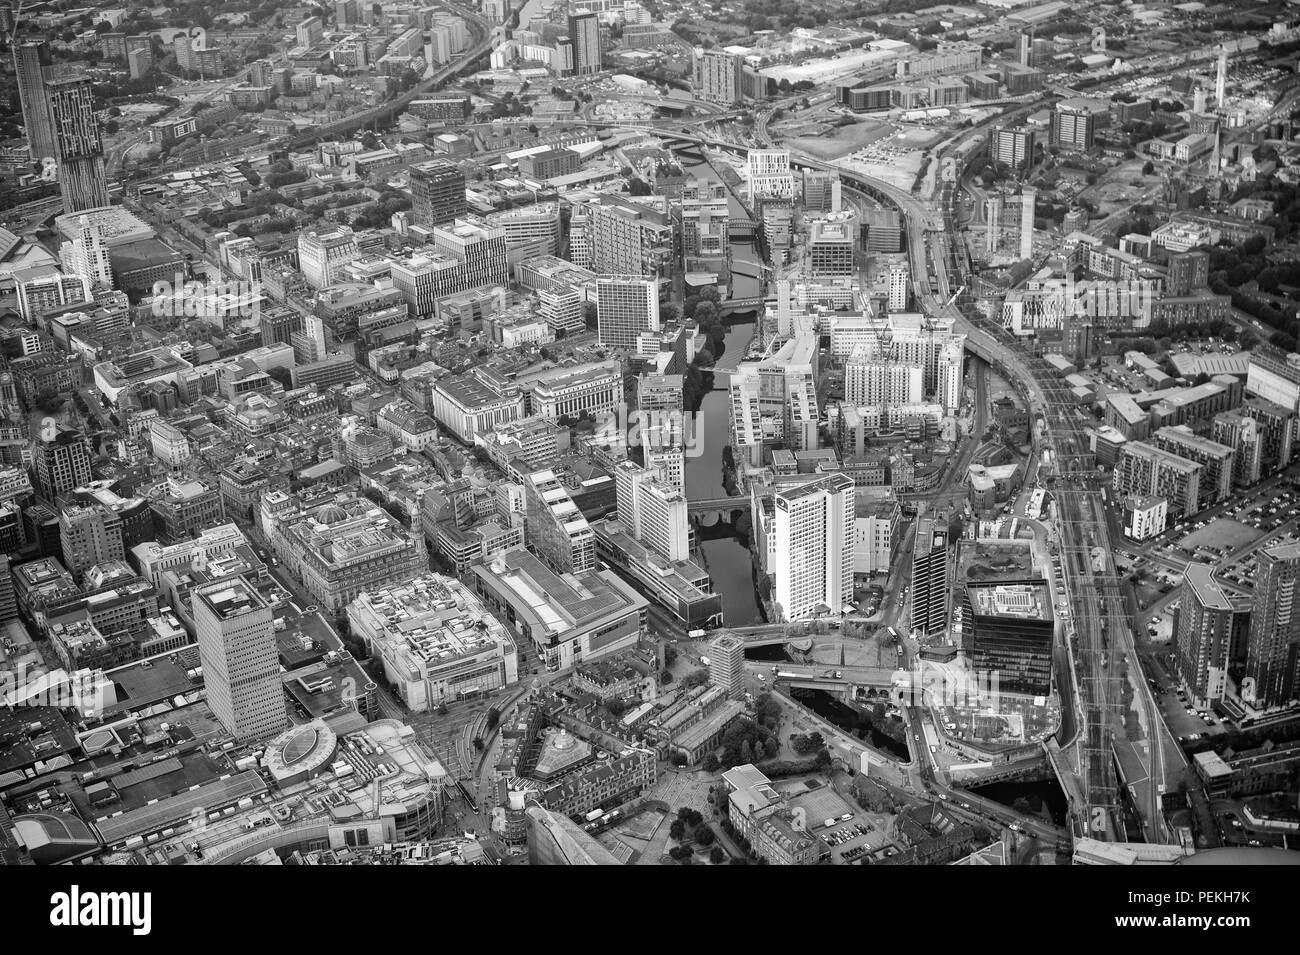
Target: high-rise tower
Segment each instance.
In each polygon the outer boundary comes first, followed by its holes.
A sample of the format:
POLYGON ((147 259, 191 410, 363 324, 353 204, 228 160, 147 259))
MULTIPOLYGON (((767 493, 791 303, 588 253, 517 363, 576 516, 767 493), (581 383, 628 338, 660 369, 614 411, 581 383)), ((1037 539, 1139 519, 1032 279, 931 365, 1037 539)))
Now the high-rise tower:
POLYGON ((45 87, 54 133, 55 153, 59 166, 58 172, 65 214, 109 206, 109 200, 101 135, 94 113, 94 99, 91 81, 86 76, 46 80, 45 87))
POLYGON ((208 704, 228 733, 240 740, 266 738, 280 732, 288 722, 275 639, 272 609, 242 577, 197 588, 192 597, 193 613, 208 704))
POLYGON ((599 22, 595 13, 585 9, 578 9, 568 16, 568 34, 573 46, 574 73, 578 75, 588 75, 600 72, 602 65, 602 57, 600 45, 599 22))
POLYGON ((14 47, 14 60, 24 125, 32 159, 38 162, 46 158, 57 159, 54 131, 45 88, 45 82, 51 62, 48 46, 44 41, 24 41, 14 47))
POLYGON ((1219 53, 1216 77, 1216 108, 1221 109, 1225 106, 1227 62, 1228 56, 1226 48, 1221 47, 1219 53))

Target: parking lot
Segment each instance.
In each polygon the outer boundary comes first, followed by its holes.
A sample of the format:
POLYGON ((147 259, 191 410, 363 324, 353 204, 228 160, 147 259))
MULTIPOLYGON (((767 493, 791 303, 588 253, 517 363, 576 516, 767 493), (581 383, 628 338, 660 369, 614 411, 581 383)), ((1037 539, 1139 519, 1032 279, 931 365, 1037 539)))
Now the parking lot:
POLYGON ((1243 810, 1246 804, 1253 807, 1252 811, 1258 813, 1262 812, 1274 818, 1295 820, 1296 810, 1288 797, 1264 794, 1241 800, 1219 798, 1212 800, 1211 809, 1219 830, 1220 837, 1224 845, 1267 846, 1283 846, 1285 841, 1282 833, 1251 827, 1243 810))
POLYGON ((1243 592, 1249 592, 1257 567, 1257 553, 1262 547, 1300 542, 1300 496, 1294 477, 1272 487, 1236 497, 1231 503, 1194 519, 1175 524, 1161 541, 1150 547, 1146 554, 1117 553, 1135 570, 1144 570, 1165 585, 1179 583, 1181 576, 1173 568, 1193 561, 1216 566, 1216 578, 1243 592))
POLYGON ((778 782, 775 787, 788 798, 791 808, 803 814, 808 829, 817 835, 828 847, 834 864, 854 864, 870 858, 878 859, 896 853, 899 847, 888 835, 888 821, 874 819, 841 794, 820 775, 803 778, 778 782))
POLYGON ((1186 741, 1193 741, 1206 737, 1224 733, 1225 729, 1220 720, 1207 710, 1203 716, 1193 711, 1184 691, 1171 687, 1156 691, 1156 697, 1159 708, 1172 735, 1181 742, 1186 741))

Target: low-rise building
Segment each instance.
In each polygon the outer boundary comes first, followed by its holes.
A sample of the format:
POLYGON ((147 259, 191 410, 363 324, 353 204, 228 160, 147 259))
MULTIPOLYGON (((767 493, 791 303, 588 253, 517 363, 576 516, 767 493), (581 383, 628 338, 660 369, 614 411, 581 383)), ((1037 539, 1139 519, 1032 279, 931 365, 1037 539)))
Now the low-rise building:
POLYGON ((306 589, 325 611, 337 614, 362 593, 410 580, 428 568, 427 557, 422 535, 413 535, 384 510, 364 498, 344 495, 326 497, 324 501, 301 502, 278 490, 264 497, 260 513, 263 529, 276 554, 294 571, 306 589))
POLYGON ((1165 498, 1147 494, 1130 494, 1123 499, 1123 528, 1125 536, 1136 541, 1144 541, 1158 536, 1164 532, 1167 519, 1168 505, 1165 498))
POLYGON ((548 670, 559 671, 593 659, 634 647, 644 630, 647 601, 610 570, 586 570, 560 576, 527 551, 517 547, 498 555, 489 563, 473 566, 474 588, 487 604, 521 639, 530 642, 548 670))
POLYGON ((365 641, 372 656, 381 660, 387 680, 408 708, 420 713, 477 692, 490 692, 518 681, 517 654, 514 641, 504 626, 487 612, 479 598, 457 579, 427 573, 405 584, 361 593, 348 606, 347 614, 352 633, 365 641))
POLYGON ((774 865, 815 865, 820 857, 820 842, 808 829, 807 820, 788 806, 788 802, 771 784, 768 778, 750 764, 736 768, 723 775, 729 789, 728 818, 739 834, 748 840, 756 855, 774 865))

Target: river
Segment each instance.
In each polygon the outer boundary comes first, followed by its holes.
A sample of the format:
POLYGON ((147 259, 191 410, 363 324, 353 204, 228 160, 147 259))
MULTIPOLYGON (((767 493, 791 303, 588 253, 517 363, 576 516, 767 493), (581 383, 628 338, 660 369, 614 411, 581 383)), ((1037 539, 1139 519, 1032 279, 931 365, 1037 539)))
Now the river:
POLYGON ((1006 781, 968 787, 971 792, 1045 821, 1064 827, 1068 821, 1068 800, 1055 778, 1029 782, 1012 782, 1006 781), (1016 806, 1017 800, 1025 800, 1020 805, 1016 806))
MULTIPOLYGON (((730 438, 729 374, 715 374, 713 389, 704 396, 696 423, 703 446, 698 456, 687 460, 685 477, 688 499, 707 499, 725 496, 722 453, 730 438)), ((699 542, 716 592, 723 594, 724 623, 730 627, 763 621, 753 582, 750 551, 737 535, 699 542)), ((754 323, 731 325, 726 336, 723 354, 729 362, 733 356, 741 355, 754 334, 754 323)))
POLYGON ((791 698, 846 732, 864 741, 874 748, 902 760, 911 758, 904 737, 898 729, 892 735, 883 728, 889 725, 901 726, 897 717, 875 717, 874 702, 850 705, 827 691, 793 687, 790 691, 791 698), (882 729, 877 728, 877 719, 883 719, 882 729))
MULTIPOLYGON (((722 454, 730 439, 729 374, 716 373, 712 390, 704 396, 696 423, 702 445, 701 454, 687 460, 685 479, 688 498, 699 500, 724 496, 722 454)), ((763 621, 753 582, 750 552, 741 538, 734 536, 702 541, 700 545, 716 592, 723 594, 724 623, 733 627, 763 621)), ((761 294, 759 253, 752 243, 738 242, 732 245, 732 297, 747 298, 761 294)), ((729 325, 719 363, 726 368, 741 359, 755 332, 755 315, 741 315, 746 320, 729 325)), ((721 177, 705 162, 683 162, 683 168, 689 174, 716 180, 721 177)), ((732 216, 746 216, 743 208, 732 196, 729 200, 732 216)))

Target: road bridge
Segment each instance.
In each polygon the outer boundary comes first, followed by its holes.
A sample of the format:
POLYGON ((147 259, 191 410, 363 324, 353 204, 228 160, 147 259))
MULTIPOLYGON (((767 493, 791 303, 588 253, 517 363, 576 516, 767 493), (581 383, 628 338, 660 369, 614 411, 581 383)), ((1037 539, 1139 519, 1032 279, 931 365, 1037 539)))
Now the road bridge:
POLYGON ((748 497, 742 495, 705 499, 691 499, 688 503, 688 513, 700 513, 714 511, 747 510, 750 506, 750 501, 748 497))
MULTIPOLYGON (((1107 524, 1085 422, 1065 382, 1042 357, 1027 353, 1003 325, 980 314, 970 302, 941 304, 931 291, 923 296, 923 310, 955 318, 958 328, 968 334, 967 346, 1018 384, 1022 397, 1047 426, 1044 444, 1055 453, 1058 469, 1052 490, 1057 502, 1062 561, 1073 609, 1072 660, 1078 683, 1076 690, 1082 721, 1076 732, 1072 774, 1061 760, 1052 760, 1067 792, 1077 783, 1078 794, 1070 806, 1074 831, 1105 839, 1124 839, 1123 809, 1117 797, 1117 734, 1128 748, 1125 694, 1129 685, 1144 712, 1147 744, 1130 748, 1145 760, 1146 776, 1132 791, 1150 842, 1168 839, 1159 802, 1166 770, 1159 714, 1137 660, 1126 606, 1114 567, 1107 524)), ((927 251, 941 288, 945 288, 950 267, 963 285, 971 266, 962 244, 932 241, 923 249, 909 249, 924 265, 927 251)), ((941 206, 945 226, 955 236, 955 183, 944 183, 941 206)), ((909 237, 922 238, 914 205, 909 220, 909 237)))
POLYGON ((744 298, 724 300, 718 304, 718 310, 720 314, 725 314, 730 312, 756 310, 765 306, 767 300, 763 295, 744 298))

